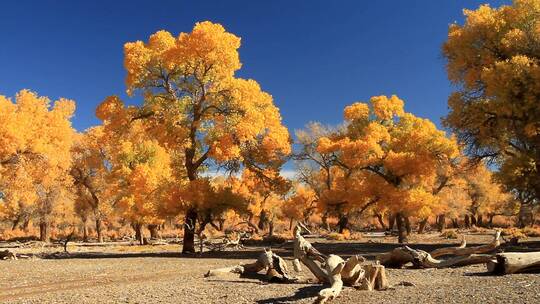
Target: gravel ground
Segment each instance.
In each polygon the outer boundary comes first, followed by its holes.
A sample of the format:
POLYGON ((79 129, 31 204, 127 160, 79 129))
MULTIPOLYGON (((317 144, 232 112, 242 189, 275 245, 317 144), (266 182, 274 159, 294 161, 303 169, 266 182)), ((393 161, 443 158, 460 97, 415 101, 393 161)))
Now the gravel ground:
MULTIPOLYGON (((171 257, 171 254, 149 253, 144 257, 131 256, 120 258, 47 260, 36 259, 0 262, 0 303, 226 303, 313 303, 321 285, 288 284, 264 284, 256 278, 240 278, 234 275, 216 278, 204 278, 203 274, 209 269, 235 265, 239 263, 249 262, 256 257, 258 251, 254 249, 240 252, 230 252, 199 257, 171 257)), ((485 276, 485 265, 452 269, 437 269, 416 270, 410 269, 388 270, 388 277, 391 285, 397 285, 393 290, 368 292, 346 287, 335 303, 540 303, 540 274, 520 274, 505 276, 485 276), (410 282, 416 286, 398 286, 399 282, 410 282)), ((370 252, 387 250, 386 244, 362 243, 322 243, 314 244, 323 251, 333 251, 339 247, 342 255, 346 252, 370 252)), ((290 261, 290 250, 285 248, 277 250, 290 261)))

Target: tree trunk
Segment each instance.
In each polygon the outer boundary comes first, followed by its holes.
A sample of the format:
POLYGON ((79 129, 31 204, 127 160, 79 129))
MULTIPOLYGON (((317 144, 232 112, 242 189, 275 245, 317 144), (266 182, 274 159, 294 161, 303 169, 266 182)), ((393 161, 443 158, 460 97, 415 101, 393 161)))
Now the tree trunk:
POLYGON ((275 221, 271 220, 268 225, 269 227, 269 234, 268 234, 271 238, 274 234, 274 222, 275 221))
POLYGON ((397 213, 395 218, 398 230, 398 242, 401 243, 406 243, 408 242, 407 235, 407 231, 405 221, 403 216, 401 213, 397 213))
POLYGON ((18 215, 15 220, 14 220, 12 225, 11 230, 15 230, 19 224, 21 219, 21 215, 18 215))
POLYGON ((30 217, 28 216, 27 216, 24 221, 22 225, 23 230, 26 232, 28 231, 28 229, 30 221, 30 217))
POLYGON ((465 216, 464 223, 466 228, 469 229, 471 228, 470 216, 468 214, 466 215, 465 216))
POLYGON ((390 231, 394 229, 395 224, 396 220, 396 215, 391 214, 388 218, 388 230, 390 230, 390 231))
POLYGON ((337 224, 338 226, 338 231, 340 234, 344 232, 345 228, 346 230, 348 226, 348 220, 349 222, 347 215, 341 215, 337 224))
POLYGON ((135 231, 135 238, 139 243, 141 245, 145 245, 144 238, 143 229, 143 225, 139 223, 136 223, 132 225, 132 226, 135 231))
POLYGON ((510 253, 500 253, 495 256, 495 260, 487 263, 487 267, 489 272, 496 274, 503 274, 526 273, 536 273, 540 272, 540 252, 528 252, 524 253, 518 252, 514 253, 512 252, 510 253))
POLYGON ((40 241, 46 242, 50 242, 50 239, 49 226, 48 222, 44 220, 42 220, 39 225, 40 229, 40 241))
POLYGON ((382 230, 387 230, 386 224, 384 223, 384 219, 382 214, 377 213, 376 216, 379 223, 379 226, 380 224, 382 230))
POLYGON ((326 213, 324 213, 321 219, 323 226, 323 227, 325 230, 329 231, 331 230, 328 222, 328 214, 326 213))
POLYGON ((477 217, 477 225, 481 227, 483 226, 483 218, 482 214, 479 214, 477 217))
POLYGON ((495 216, 496 215, 490 214, 488 216, 488 224, 489 228, 492 228, 493 226, 493 220, 495 216))
POLYGON ((289 223, 289 230, 292 230, 293 226, 294 220, 293 218, 290 218, 289 223))
POLYGON ((150 238, 153 239, 159 239, 159 232, 158 227, 160 226, 153 224, 149 225, 147 227, 150 233, 150 238))
POLYGON ((519 228, 523 228, 532 224, 533 224, 533 213, 531 204, 521 204, 518 217, 519 223, 519 228))
POLYGON ((258 228, 263 231, 266 229, 268 222, 267 212, 263 209, 260 213, 259 217, 258 228))
POLYGON ((428 218, 425 218, 421 220, 419 224, 418 234, 423 234, 425 232, 425 228, 428 222, 428 218))
POLYGON ((82 221, 82 230, 83 238, 83 242, 88 242, 88 231, 87 220, 83 220, 85 221, 82 221))
POLYGON ((188 210, 185 218, 184 231, 183 244, 182 253, 195 253, 195 228, 197 220, 197 213, 196 209, 192 208, 188 210))
POLYGON ((446 228, 446 215, 444 214, 442 214, 438 216, 438 231, 441 232, 446 228))
POLYGON ((102 221, 101 218, 97 217, 95 221, 96 228, 97 240, 98 243, 102 243, 103 241, 102 225, 102 221))
POLYGON ((457 218, 453 218, 452 221, 453 228, 458 229, 459 227, 459 223, 457 218))
POLYGON ((407 235, 410 235, 412 233, 412 229, 409 217, 405 215, 404 220, 407 233, 407 235))
POLYGON ((475 215, 474 214, 470 216, 471 222, 471 226, 477 226, 477 220, 475 215))

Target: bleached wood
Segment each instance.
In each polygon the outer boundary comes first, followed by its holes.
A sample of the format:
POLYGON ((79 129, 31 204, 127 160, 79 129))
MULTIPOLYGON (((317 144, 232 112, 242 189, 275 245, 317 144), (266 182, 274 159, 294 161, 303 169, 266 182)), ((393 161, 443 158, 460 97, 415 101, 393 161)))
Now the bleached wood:
POLYGON ((431 252, 430 253, 431 257, 435 258, 446 255, 464 256, 474 254, 479 254, 488 253, 493 251, 497 249, 500 245, 500 237, 501 231, 497 230, 495 233, 493 241, 491 243, 474 247, 466 247, 466 242, 464 236, 462 242, 459 247, 449 247, 437 249, 431 252))
POLYGON ((540 252, 519 252, 514 253, 500 253, 496 255, 494 260, 487 263, 487 268, 489 272, 496 274, 510 274, 528 272, 540 272, 540 252))

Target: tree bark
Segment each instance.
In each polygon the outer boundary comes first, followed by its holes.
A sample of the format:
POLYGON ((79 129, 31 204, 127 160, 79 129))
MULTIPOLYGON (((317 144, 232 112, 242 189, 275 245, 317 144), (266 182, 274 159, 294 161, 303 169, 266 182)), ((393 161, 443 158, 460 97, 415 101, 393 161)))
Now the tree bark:
POLYGON ((408 242, 407 235, 407 230, 404 218, 402 214, 401 213, 397 213, 395 218, 398 230, 398 242, 401 243, 406 243, 408 242))
POLYGON ((470 217, 467 213, 467 215, 465 215, 465 220, 464 218, 465 226, 468 230, 469 229, 471 228, 471 224, 470 217))
POLYGON ((195 253, 195 228, 197 220, 197 212, 195 208, 190 208, 186 214, 185 222, 184 227, 184 233, 182 253, 195 253))

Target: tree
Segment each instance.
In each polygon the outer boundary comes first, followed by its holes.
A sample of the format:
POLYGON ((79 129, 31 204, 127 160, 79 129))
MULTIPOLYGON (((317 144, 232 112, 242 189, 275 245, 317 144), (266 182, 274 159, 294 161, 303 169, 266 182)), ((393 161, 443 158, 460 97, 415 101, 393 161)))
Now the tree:
MULTIPOLYGON (((191 33, 182 33, 176 38, 166 31, 159 31, 151 35, 147 43, 141 41, 126 43, 124 48, 125 58, 124 64, 128 74, 126 80, 128 94, 142 93, 145 104, 127 120, 144 120, 148 128, 162 146, 166 147, 183 162, 174 162, 176 172, 185 174, 180 177, 192 183, 199 179, 201 171, 214 164, 229 170, 238 170, 241 165, 254 169, 260 169, 266 166, 279 166, 283 163, 282 157, 290 153, 289 131, 282 125, 279 112, 270 95, 262 90, 256 81, 235 77, 235 72, 241 67, 238 51, 240 39, 224 29, 221 25, 208 22, 196 23, 191 33)), ((194 232, 190 229, 184 229, 183 252, 194 252, 194 232)), ((186 213, 186 222, 195 225, 200 207, 198 202, 192 202, 186 213)), ((117 103, 102 104, 103 110, 114 112, 117 103)))
MULTIPOLYGON (((405 222, 408 216, 426 217, 434 212, 438 207, 439 201, 436 194, 447 185, 449 172, 459 152, 455 139, 447 137, 443 131, 438 130, 434 124, 426 119, 419 118, 403 110, 404 102, 397 97, 376 96, 372 97, 369 104, 359 102, 345 108, 344 115, 347 122, 347 132, 329 137, 324 137, 319 140, 317 148, 320 153, 336 153, 335 163, 343 172, 343 176, 351 181, 344 192, 351 197, 339 200, 350 204, 359 198, 363 209, 375 202, 380 202, 396 213, 401 242, 406 240, 405 222)), ((347 185, 342 181, 337 183, 341 185, 347 185)))
POLYGON ((282 205, 281 209, 281 213, 290 220, 289 226, 289 230, 293 230, 293 224, 295 220, 303 223, 307 224, 310 216, 314 214, 317 210, 316 201, 316 195, 314 191, 309 187, 301 183, 295 183, 293 188, 293 192, 288 199, 286 199, 282 205))
POLYGON ((443 53, 447 60, 448 77, 459 89, 449 97, 450 112, 444 121, 467 147, 471 155, 494 162, 500 171, 496 174, 509 191, 514 191, 524 204, 536 203, 540 195, 540 110, 538 104, 540 73, 540 55, 538 46, 540 42, 540 33, 537 29, 540 24, 540 2, 536 0, 515 0, 511 6, 503 6, 497 9, 484 5, 475 10, 463 10, 467 21, 462 25, 452 24, 449 29, 448 39, 443 47, 443 53))
POLYGON ((135 232, 136 237, 140 244, 144 244, 143 229, 146 225, 157 225, 162 223, 163 205, 169 194, 172 181, 171 158, 168 151, 155 140, 148 135, 144 122, 139 120, 130 122, 128 128, 120 124, 115 124, 114 120, 129 110, 119 105, 118 110, 121 114, 116 113, 112 118, 102 108, 98 109, 98 113, 104 120, 106 134, 102 137, 107 143, 108 160, 109 172, 106 178, 107 186, 104 195, 114 202, 116 212, 123 218, 130 222, 135 232))
POLYGON ((107 189, 109 182, 110 168, 106 165, 111 163, 110 156, 107 150, 108 146, 103 126, 97 126, 86 130, 83 134, 78 134, 76 142, 73 148, 73 165, 71 169, 71 175, 73 179, 76 194, 75 211, 83 221, 83 229, 84 239, 86 240, 88 236, 86 224, 91 215, 94 219, 97 238, 98 242, 103 242, 102 223, 107 214, 111 213, 111 207, 109 198, 107 195, 107 189))
POLYGON ((0 156, 0 189, 3 194, 3 203, 0 207, 0 214, 17 222, 17 216, 28 210, 32 210, 32 214, 38 218, 40 230, 40 239, 48 242, 50 235, 49 228, 56 215, 64 209, 65 200, 70 198, 67 194, 71 181, 69 174, 71 163, 71 148, 74 138, 74 132, 70 120, 75 108, 75 102, 65 99, 59 99, 53 103, 47 98, 26 90, 22 90, 15 97, 15 101, 0 95, 0 156))

